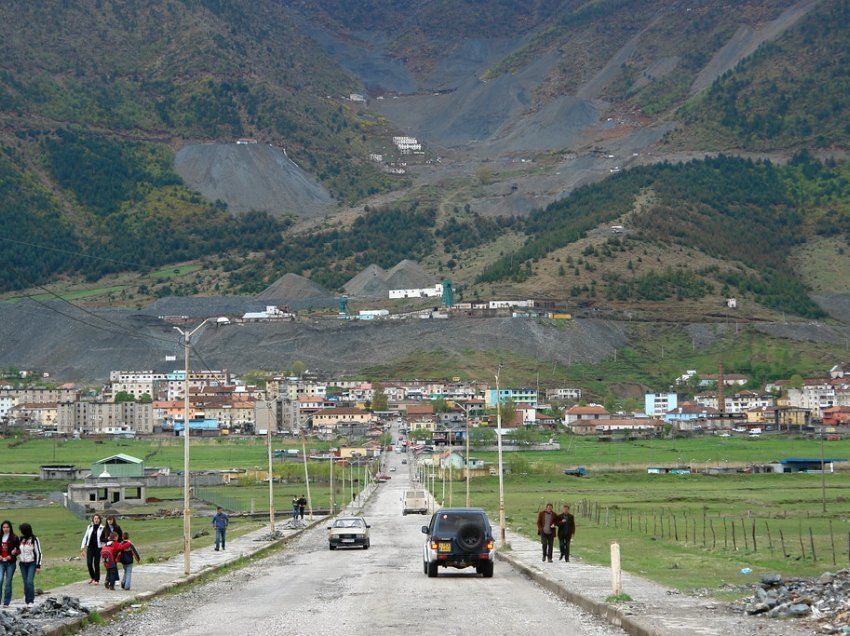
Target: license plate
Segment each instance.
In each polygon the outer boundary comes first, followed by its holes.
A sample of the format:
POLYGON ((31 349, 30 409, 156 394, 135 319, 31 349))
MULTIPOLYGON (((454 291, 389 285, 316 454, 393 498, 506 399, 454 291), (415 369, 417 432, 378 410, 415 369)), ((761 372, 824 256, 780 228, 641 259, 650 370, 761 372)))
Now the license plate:
POLYGON ((450 552, 451 550, 451 543, 449 542, 440 542, 438 547, 439 551, 444 552, 450 552))
POLYGON ((349 538, 342 539, 342 542, 345 543, 353 543, 354 541, 355 540, 350 538, 349 538))

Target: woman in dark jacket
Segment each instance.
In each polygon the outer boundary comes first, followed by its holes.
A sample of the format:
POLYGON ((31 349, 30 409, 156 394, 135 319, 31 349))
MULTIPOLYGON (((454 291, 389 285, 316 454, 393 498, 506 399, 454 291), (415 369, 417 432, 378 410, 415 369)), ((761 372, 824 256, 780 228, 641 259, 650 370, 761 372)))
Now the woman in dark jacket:
POLYGON ((123 531, 113 515, 106 516, 106 522, 101 533, 101 544, 104 545, 109 541, 113 532, 117 533, 119 538, 123 537, 123 531))
POLYGON ((81 556, 85 556, 90 577, 89 584, 98 584, 100 572, 100 550, 106 542, 102 540, 102 522, 100 514, 94 514, 91 523, 86 529, 84 533, 81 545, 81 556))
POLYGON ((12 579, 15 573, 17 557, 19 553, 19 540, 12 530, 12 525, 10 521, 4 520, 0 526, 0 591, 2 591, 2 603, 4 607, 8 607, 11 601, 12 591, 12 579))

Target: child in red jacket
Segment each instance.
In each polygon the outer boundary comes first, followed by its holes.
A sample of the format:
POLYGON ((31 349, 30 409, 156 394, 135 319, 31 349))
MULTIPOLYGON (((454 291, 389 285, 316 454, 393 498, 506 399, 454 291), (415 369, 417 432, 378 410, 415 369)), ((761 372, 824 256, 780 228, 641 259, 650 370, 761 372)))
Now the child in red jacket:
POLYGON ((118 564, 122 551, 132 548, 132 544, 128 541, 120 541, 117 532, 112 532, 107 543, 101 550, 101 558, 106 571, 105 587, 111 590, 115 590, 115 584, 119 579, 118 564))

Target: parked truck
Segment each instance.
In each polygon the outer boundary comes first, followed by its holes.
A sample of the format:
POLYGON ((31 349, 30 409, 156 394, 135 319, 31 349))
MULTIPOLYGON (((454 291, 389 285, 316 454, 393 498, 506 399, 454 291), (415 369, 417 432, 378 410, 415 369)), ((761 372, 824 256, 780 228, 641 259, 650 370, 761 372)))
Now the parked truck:
POLYGON ((587 470, 584 466, 580 466, 573 469, 564 470, 562 474, 569 476, 582 477, 587 474, 587 470))

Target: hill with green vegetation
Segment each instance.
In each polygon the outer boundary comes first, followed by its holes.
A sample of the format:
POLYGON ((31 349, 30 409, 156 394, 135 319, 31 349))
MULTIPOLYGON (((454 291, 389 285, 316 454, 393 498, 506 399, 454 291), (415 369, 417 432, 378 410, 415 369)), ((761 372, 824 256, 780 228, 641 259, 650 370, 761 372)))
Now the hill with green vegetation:
MULTIPOLYGON (((785 314, 814 319, 825 315, 809 294, 823 279, 823 259, 846 271, 829 272, 830 282, 850 280, 850 260, 841 258, 848 231, 847 80, 850 4, 847 0, 745 0, 730 11, 726 3, 561 0, 397 2, 327 0, 286 6, 273 0, 244 4, 212 0, 32 2, 13 0, 0 8, 0 221, 16 230, 0 240, 1 292, 31 291, 48 284, 74 291, 109 290, 87 302, 142 304, 167 294, 255 294, 287 273, 301 274, 333 291, 372 263, 386 269, 407 258, 457 282, 460 298, 531 297, 667 320, 718 320, 726 298, 739 298, 741 319, 770 320, 785 314), (307 221, 290 207, 234 213, 223 200, 207 200, 180 177, 174 163, 177 149, 233 142, 242 137, 276 146, 334 198, 324 215, 307 221), (422 154, 400 155, 389 140, 401 132, 421 137, 422 154), (179 274, 157 280, 150 272, 167 266, 179 274)), ((850 292, 850 285, 835 284, 830 293, 850 292)))

